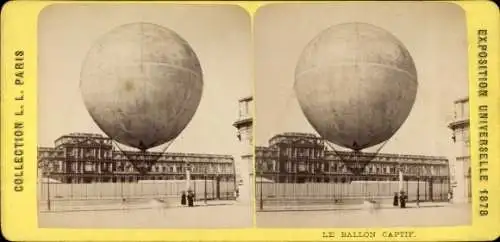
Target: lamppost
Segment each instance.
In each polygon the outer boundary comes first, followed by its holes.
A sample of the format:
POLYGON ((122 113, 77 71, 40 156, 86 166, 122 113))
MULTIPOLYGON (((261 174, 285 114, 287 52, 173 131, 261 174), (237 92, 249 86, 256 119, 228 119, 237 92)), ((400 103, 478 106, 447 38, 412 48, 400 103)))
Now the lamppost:
POLYGON ((205 165, 204 174, 204 203, 207 204, 207 165, 205 165))
MULTIPOLYGON (((236 201, 238 198, 239 194, 239 190, 237 181, 236 166, 235 161, 233 158, 232 166, 232 170, 234 175, 233 184, 235 191, 235 192, 238 191, 238 194, 236 194, 235 199, 236 201)), ((241 170, 240 168, 240 172, 241 174, 241 170)))
POLYGON ((187 193, 190 189, 190 180, 191 176, 190 171, 191 173, 191 168, 190 164, 188 160, 185 161, 186 163, 185 173, 186 177, 186 191, 187 193))
POLYGON ((399 163, 397 167, 398 177, 398 182, 399 180, 398 184, 399 192, 400 193, 404 191, 403 184, 404 177, 403 172, 403 167, 401 163, 399 163))
MULTIPOLYGON (((50 167, 48 163, 48 161, 45 165, 45 175, 47 179, 47 207, 49 211, 51 211, 51 207, 50 192, 50 167)), ((43 183, 43 178, 42 181, 43 183)))
POLYGON ((260 181, 259 180, 260 184, 259 184, 260 186, 260 209, 263 210, 263 184, 262 186, 263 180, 263 163, 262 159, 259 163, 259 167, 260 181))
POLYGON ((401 208, 405 208, 406 206, 406 200, 408 196, 407 192, 408 194, 408 180, 410 179, 406 179, 406 193, 404 192, 405 190, 403 187, 404 179, 403 171, 408 172, 407 167, 403 166, 404 165, 400 163, 398 164, 399 180, 399 194, 400 192, 399 201, 400 199, 399 203, 401 208))
POLYGON ((50 192, 50 181, 51 183, 50 175, 50 171, 48 171, 47 178, 48 178, 47 181, 47 206, 49 211, 51 211, 51 207, 50 192))
POLYGON ((417 197, 416 204, 417 202, 417 207, 419 207, 419 191, 420 175, 422 167, 418 167, 417 165, 417 197))

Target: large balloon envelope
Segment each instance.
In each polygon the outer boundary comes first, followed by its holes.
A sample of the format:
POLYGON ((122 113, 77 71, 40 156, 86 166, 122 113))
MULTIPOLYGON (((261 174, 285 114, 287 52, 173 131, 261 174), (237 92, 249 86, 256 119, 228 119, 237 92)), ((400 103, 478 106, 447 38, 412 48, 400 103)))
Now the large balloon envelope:
POLYGON ((294 88, 301 108, 309 122, 322 137, 335 144, 349 149, 357 151, 383 143, 393 136, 407 118, 415 101, 418 86, 416 69, 411 56, 403 44, 394 36, 387 31, 369 24, 359 23, 348 23, 334 26, 322 32, 311 41, 304 49, 296 67, 294 88))
POLYGON ((107 33, 94 44, 88 53, 81 71, 80 89, 86 108, 93 119, 102 130, 107 135, 118 142, 144 151, 150 148, 161 145, 176 138, 187 125, 194 115, 200 102, 203 87, 202 72, 198 58, 188 43, 172 30, 151 23, 134 23, 120 26, 107 33))

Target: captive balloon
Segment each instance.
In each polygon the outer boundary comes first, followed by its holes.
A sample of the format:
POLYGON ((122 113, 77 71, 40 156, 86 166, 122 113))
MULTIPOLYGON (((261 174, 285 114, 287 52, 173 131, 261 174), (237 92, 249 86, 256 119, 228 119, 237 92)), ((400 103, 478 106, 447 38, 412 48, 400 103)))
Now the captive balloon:
POLYGON ((174 139, 182 132, 195 114, 201 99, 203 86, 202 71, 199 61, 195 53, 188 43, 174 31, 158 25, 149 23, 133 23, 120 26, 105 34, 92 46, 85 59, 81 72, 80 88, 84 103, 90 115, 103 132, 118 142, 144 151, 150 148, 161 145, 174 139))
POLYGON ((397 38, 387 31, 369 24, 359 23, 347 23, 334 26, 325 30, 315 37, 304 49, 296 67, 294 89, 303 112, 310 123, 322 137, 334 144, 357 151, 380 144, 391 138, 407 119, 415 101, 418 86, 417 73, 413 59, 407 49, 397 38))

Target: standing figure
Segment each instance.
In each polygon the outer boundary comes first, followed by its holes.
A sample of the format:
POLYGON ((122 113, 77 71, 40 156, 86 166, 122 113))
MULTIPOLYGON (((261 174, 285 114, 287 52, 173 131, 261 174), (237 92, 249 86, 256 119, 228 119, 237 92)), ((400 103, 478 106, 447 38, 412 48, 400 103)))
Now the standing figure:
POLYGON ((188 190, 188 194, 187 196, 188 202, 188 206, 190 207, 194 207, 194 193, 190 190, 188 190))
POLYGON ((400 200, 400 207, 402 208, 406 208, 406 195, 404 191, 401 191, 400 200))
POLYGON ((417 207, 420 207, 420 198, 418 190, 417 191, 417 196, 416 203, 417 207))
POLYGON ((397 207, 399 205, 398 198, 399 200, 398 193, 397 192, 394 193, 393 206, 397 207))
POLYGON ((185 206, 186 204, 186 195, 185 191, 182 191, 181 198, 181 205, 185 206))

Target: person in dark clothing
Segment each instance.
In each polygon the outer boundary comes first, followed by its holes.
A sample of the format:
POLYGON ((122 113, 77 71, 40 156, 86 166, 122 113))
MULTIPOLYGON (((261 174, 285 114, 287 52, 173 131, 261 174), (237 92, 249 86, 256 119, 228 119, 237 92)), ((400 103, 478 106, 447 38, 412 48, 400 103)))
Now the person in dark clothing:
POLYGON ((399 201, 397 200, 399 200, 398 193, 396 192, 394 193, 393 206, 397 207, 399 205, 399 201))
POLYGON ((188 206, 190 207, 194 207, 194 193, 190 190, 189 189, 187 197, 188 201, 188 206))
POLYGON ((402 190, 400 197, 400 207, 402 208, 406 208, 406 195, 402 190))
POLYGON ((181 205, 186 205, 186 195, 185 191, 182 191, 181 200, 181 205))

